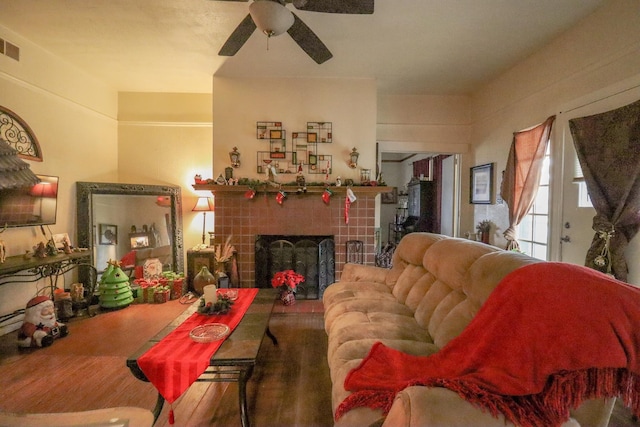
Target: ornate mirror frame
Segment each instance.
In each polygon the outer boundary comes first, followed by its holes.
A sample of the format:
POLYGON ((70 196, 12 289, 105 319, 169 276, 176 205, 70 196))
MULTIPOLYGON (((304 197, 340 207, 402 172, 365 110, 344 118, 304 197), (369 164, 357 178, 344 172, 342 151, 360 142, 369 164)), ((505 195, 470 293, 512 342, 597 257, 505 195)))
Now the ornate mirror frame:
MULTIPOLYGON (((93 211, 92 196, 96 194, 117 195, 125 197, 129 195, 144 195, 169 197, 170 203, 172 256, 174 271, 179 272, 184 271, 184 260, 183 243, 181 190, 179 186, 113 183, 90 182, 76 182, 77 238, 79 247, 92 249, 95 242, 93 242, 93 211)), ((93 249, 90 263, 95 264, 93 249)), ((80 270, 80 280, 87 279, 80 270)))

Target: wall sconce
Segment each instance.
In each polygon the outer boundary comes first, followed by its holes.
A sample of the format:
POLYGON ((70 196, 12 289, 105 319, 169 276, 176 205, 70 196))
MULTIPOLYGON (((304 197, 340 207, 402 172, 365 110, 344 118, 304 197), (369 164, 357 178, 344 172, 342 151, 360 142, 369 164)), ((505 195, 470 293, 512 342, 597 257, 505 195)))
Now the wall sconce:
POLYGON ((202 240, 202 244, 205 245, 205 238, 206 216, 206 212, 214 211, 214 203, 213 198, 209 197, 199 197, 196 204, 192 210, 192 211, 197 212, 203 212, 203 221, 202 240))
POLYGON ((349 167, 353 169, 354 169, 357 167, 358 157, 359 159, 359 154, 356 148, 354 147, 352 150, 351 154, 350 152, 350 160, 349 167))
POLYGON ((231 162, 232 167, 237 168, 240 166, 240 162, 239 157, 240 159, 240 154, 238 151, 237 147, 233 147, 233 149, 229 154, 229 155, 231 162))

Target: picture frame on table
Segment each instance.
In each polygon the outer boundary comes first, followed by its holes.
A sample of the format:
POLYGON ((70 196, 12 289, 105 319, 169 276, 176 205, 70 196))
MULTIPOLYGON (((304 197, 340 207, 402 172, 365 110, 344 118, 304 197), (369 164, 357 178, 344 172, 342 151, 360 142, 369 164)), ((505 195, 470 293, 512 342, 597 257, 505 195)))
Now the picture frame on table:
POLYGON ((55 244, 56 248, 60 250, 64 248, 64 243, 66 242, 70 248, 71 246, 71 242, 68 233, 62 233, 58 234, 53 234, 52 238, 55 244))
POLYGON ((118 241, 117 234, 117 226, 112 224, 99 224, 99 245, 117 245, 118 241))
POLYGON ((494 199, 494 163, 489 163, 470 168, 470 204, 492 204, 494 199))

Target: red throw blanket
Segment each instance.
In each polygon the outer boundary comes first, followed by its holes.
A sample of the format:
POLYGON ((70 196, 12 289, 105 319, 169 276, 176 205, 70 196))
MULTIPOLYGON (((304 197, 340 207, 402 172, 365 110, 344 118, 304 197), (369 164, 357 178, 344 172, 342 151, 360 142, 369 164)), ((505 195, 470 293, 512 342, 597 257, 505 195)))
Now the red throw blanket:
POLYGON ((501 413, 514 424, 524 426, 557 426, 569 419, 569 410, 578 406, 584 399, 621 396, 635 414, 640 414, 640 290, 588 268, 564 263, 538 263, 515 270, 499 284, 464 331, 436 353, 428 357, 411 356, 376 343, 359 366, 351 371, 345 379, 345 389, 354 392, 337 407, 336 419, 354 407, 367 406, 388 412, 396 393, 411 385, 436 386, 453 390, 466 400, 496 416, 501 413))

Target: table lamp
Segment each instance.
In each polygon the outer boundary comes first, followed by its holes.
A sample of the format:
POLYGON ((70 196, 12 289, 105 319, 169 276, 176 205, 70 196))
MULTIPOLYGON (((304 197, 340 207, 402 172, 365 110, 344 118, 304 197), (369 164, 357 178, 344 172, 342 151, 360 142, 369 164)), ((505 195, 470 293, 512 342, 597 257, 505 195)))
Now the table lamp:
POLYGON ((213 198, 209 197, 199 197, 196 204, 192 210, 192 211, 197 212, 203 212, 203 222, 202 241, 203 246, 205 242, 206 213, 214 210, 214 202, 213 198))

